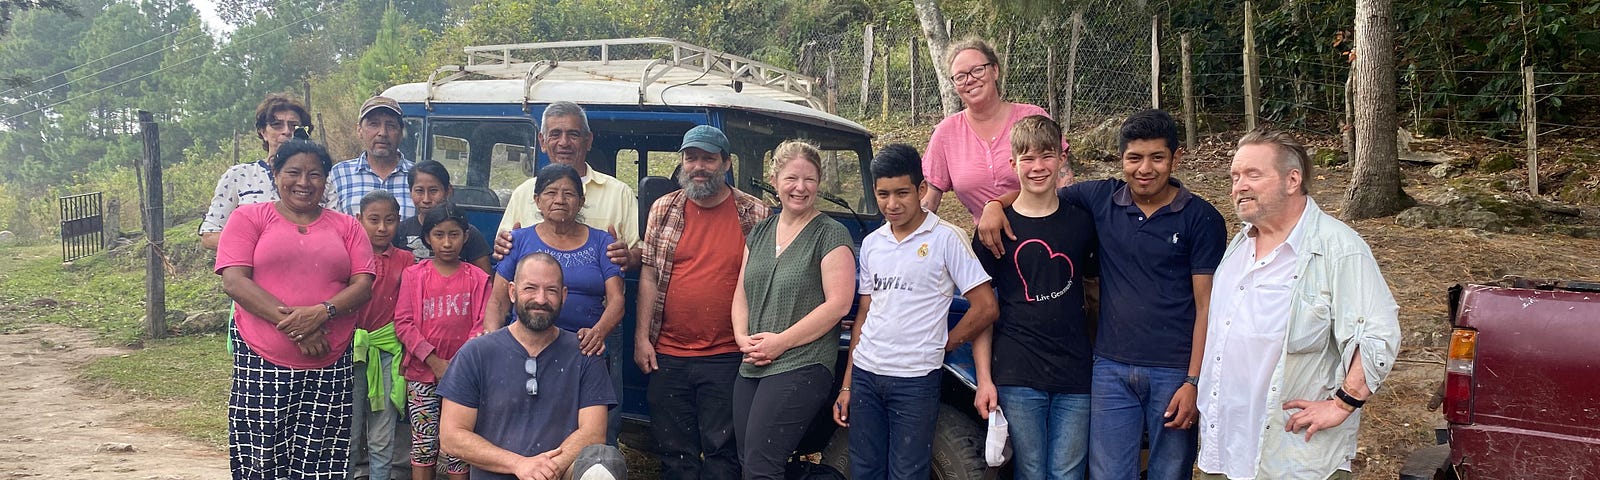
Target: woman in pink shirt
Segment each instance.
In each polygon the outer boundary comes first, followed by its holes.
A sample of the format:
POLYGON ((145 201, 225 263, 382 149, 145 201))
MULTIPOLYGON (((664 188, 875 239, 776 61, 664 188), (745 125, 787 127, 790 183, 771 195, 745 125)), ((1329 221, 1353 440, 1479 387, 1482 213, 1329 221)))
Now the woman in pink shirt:
POLYGON ((234 479, 342 478, 347 472, 351 407, 351 343, 356 320, 354 313, 369 299, 373 280, 372 249, 363 227, 352 217, 320 207, 332 161, 326 150, 297 133, 295 139, 281 145, 272 157, 271 168, 279 200, 242 206, 235 210, 221 234, 214 270, 222 276, 224 290, 238 305, 229 414, 229 448, 234 479))
MULTIPOLYGON (((954 191, 957 199, 971 212, 974 226, 981 216, 984 203, 1003 194, 1020 190, 1020 185, 1011 166, 1010 130, 1013 124, 1029 115, 1049 115, 1039 106, 1004 101, 999 90, 1000 67, 998 57, 990 45, 979 39, 967 39, 950 47, 948 58, 952 82, 965 109, 941 120, 931 136, 924 157, 924 175, 930 187, 920 202, 923 208, 937 212, 944 192, 954 191)), ((1065 168, 1060 185, 1070 183, 1070 170, 1065 168)))
MULTIPOLYGON (((422 218, 423 241, 433 254, 432 258, 407 268, 402 275, 401 289, 395 314, 396 331, 404 345, 404 375, 408 381, 408 408, 412 430, 412 477, 419 480, 432 480, 439 455, 439 422, 441 399, 435 389, 458 350, 472 337, 480 333, 491 286, 487 272, 477 267, 462 268, 461 252, 468 238, 468 222, 463 211, 447 202, 430 209, 422 218)), ((445 454, 446 470, 451 479, 466 479, 469 470, 467 463, 445 454)))

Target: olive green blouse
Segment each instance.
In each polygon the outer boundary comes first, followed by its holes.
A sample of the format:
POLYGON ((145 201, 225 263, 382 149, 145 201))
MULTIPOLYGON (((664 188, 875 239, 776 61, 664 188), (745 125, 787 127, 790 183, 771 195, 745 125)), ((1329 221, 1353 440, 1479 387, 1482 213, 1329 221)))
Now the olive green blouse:
MULTIPOLYGON (((824 257, 840 245, 854 248, 853 240, 845 227, 825 214, 819 214, 808 223, 779 256, 776 247, 778 215, 774 215, 757 224, 747 237, 748 258, 744 268, 744 286, 748 309, 748 333, 782 332, 795 324, 824 302, 821 266, 824 257)), ((836 327, 814 341, 791 348, 769 365, 761 367, 741 363, 740 375, 747 378, 759 378, 786 372, 818 363, 833 372, 836 362, 839 340, 836 327)))

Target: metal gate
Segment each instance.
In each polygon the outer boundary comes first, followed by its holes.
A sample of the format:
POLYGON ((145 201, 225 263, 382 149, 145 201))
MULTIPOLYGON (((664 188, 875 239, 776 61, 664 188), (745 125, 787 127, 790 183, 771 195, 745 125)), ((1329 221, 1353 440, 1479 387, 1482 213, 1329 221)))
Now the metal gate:
POLYGON ((59 197, 60 209, 60 225, 63 262, 68 262, 94 254, 102 250, 104 243, 101 191, 83 194, 59 197))

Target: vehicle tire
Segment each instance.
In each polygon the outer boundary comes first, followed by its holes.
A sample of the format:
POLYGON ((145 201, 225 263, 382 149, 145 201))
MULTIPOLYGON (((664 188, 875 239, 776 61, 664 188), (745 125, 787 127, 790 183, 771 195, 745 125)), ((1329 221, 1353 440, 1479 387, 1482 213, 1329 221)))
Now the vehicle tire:
MULTIPOLYGON (((986 466, 983 456, 984 442, 984 433, 977 422, 948 405, 940 405, 932 448, 932 478, 939 480, 982 480, 986 466)), ((821 463, 832 467, 844 474, 846 478, 850 477, 850 462, 848 446, 848 429, 840 428, 835 430, 822 454, 821 463)))
POLYGON ((842 427, 834 429, 829 441, 822 451, 820 463, 831 467, 843 474, 846 479, 850 478, 851 472, 849 468, 850 462, 848 444, 849 440, 848 429, 842 427))
POLYGON ((1399 473, 1399 480, 1456 480, 1453 472, 1449 465, 1449 457, 1451 452, 1449 443, 1420 448, 1409 454, 1399 473))
POLYGON ((942 404, 939 409, 932 450, 932 463, 931 467, 934 479, 943 480, 982 480, 987 465, 984 458, 985 438, 985 431, 979 423, 951 406, 942 404))

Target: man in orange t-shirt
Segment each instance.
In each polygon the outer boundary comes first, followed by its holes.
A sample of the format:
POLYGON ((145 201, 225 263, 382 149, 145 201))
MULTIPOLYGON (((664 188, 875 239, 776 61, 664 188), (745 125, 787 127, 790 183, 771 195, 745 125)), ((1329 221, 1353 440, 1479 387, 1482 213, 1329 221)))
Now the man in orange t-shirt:
POLYGON ((651 207, 645 232, 634 359, 643 373, 651 374, 647 392, 655 437, 662 464, 660 473, 663 480, 731 479, 741 476, 732 424, 732 390, 742 355, 733 337, 731 313, 732 298, 740 272, 745 235, 771 211, 762 200, 731 187, 723 180, 731 167, 727 137, 714 126, 697 126, 685 133, 678 181, 682 189, 659 198, 651 207))

